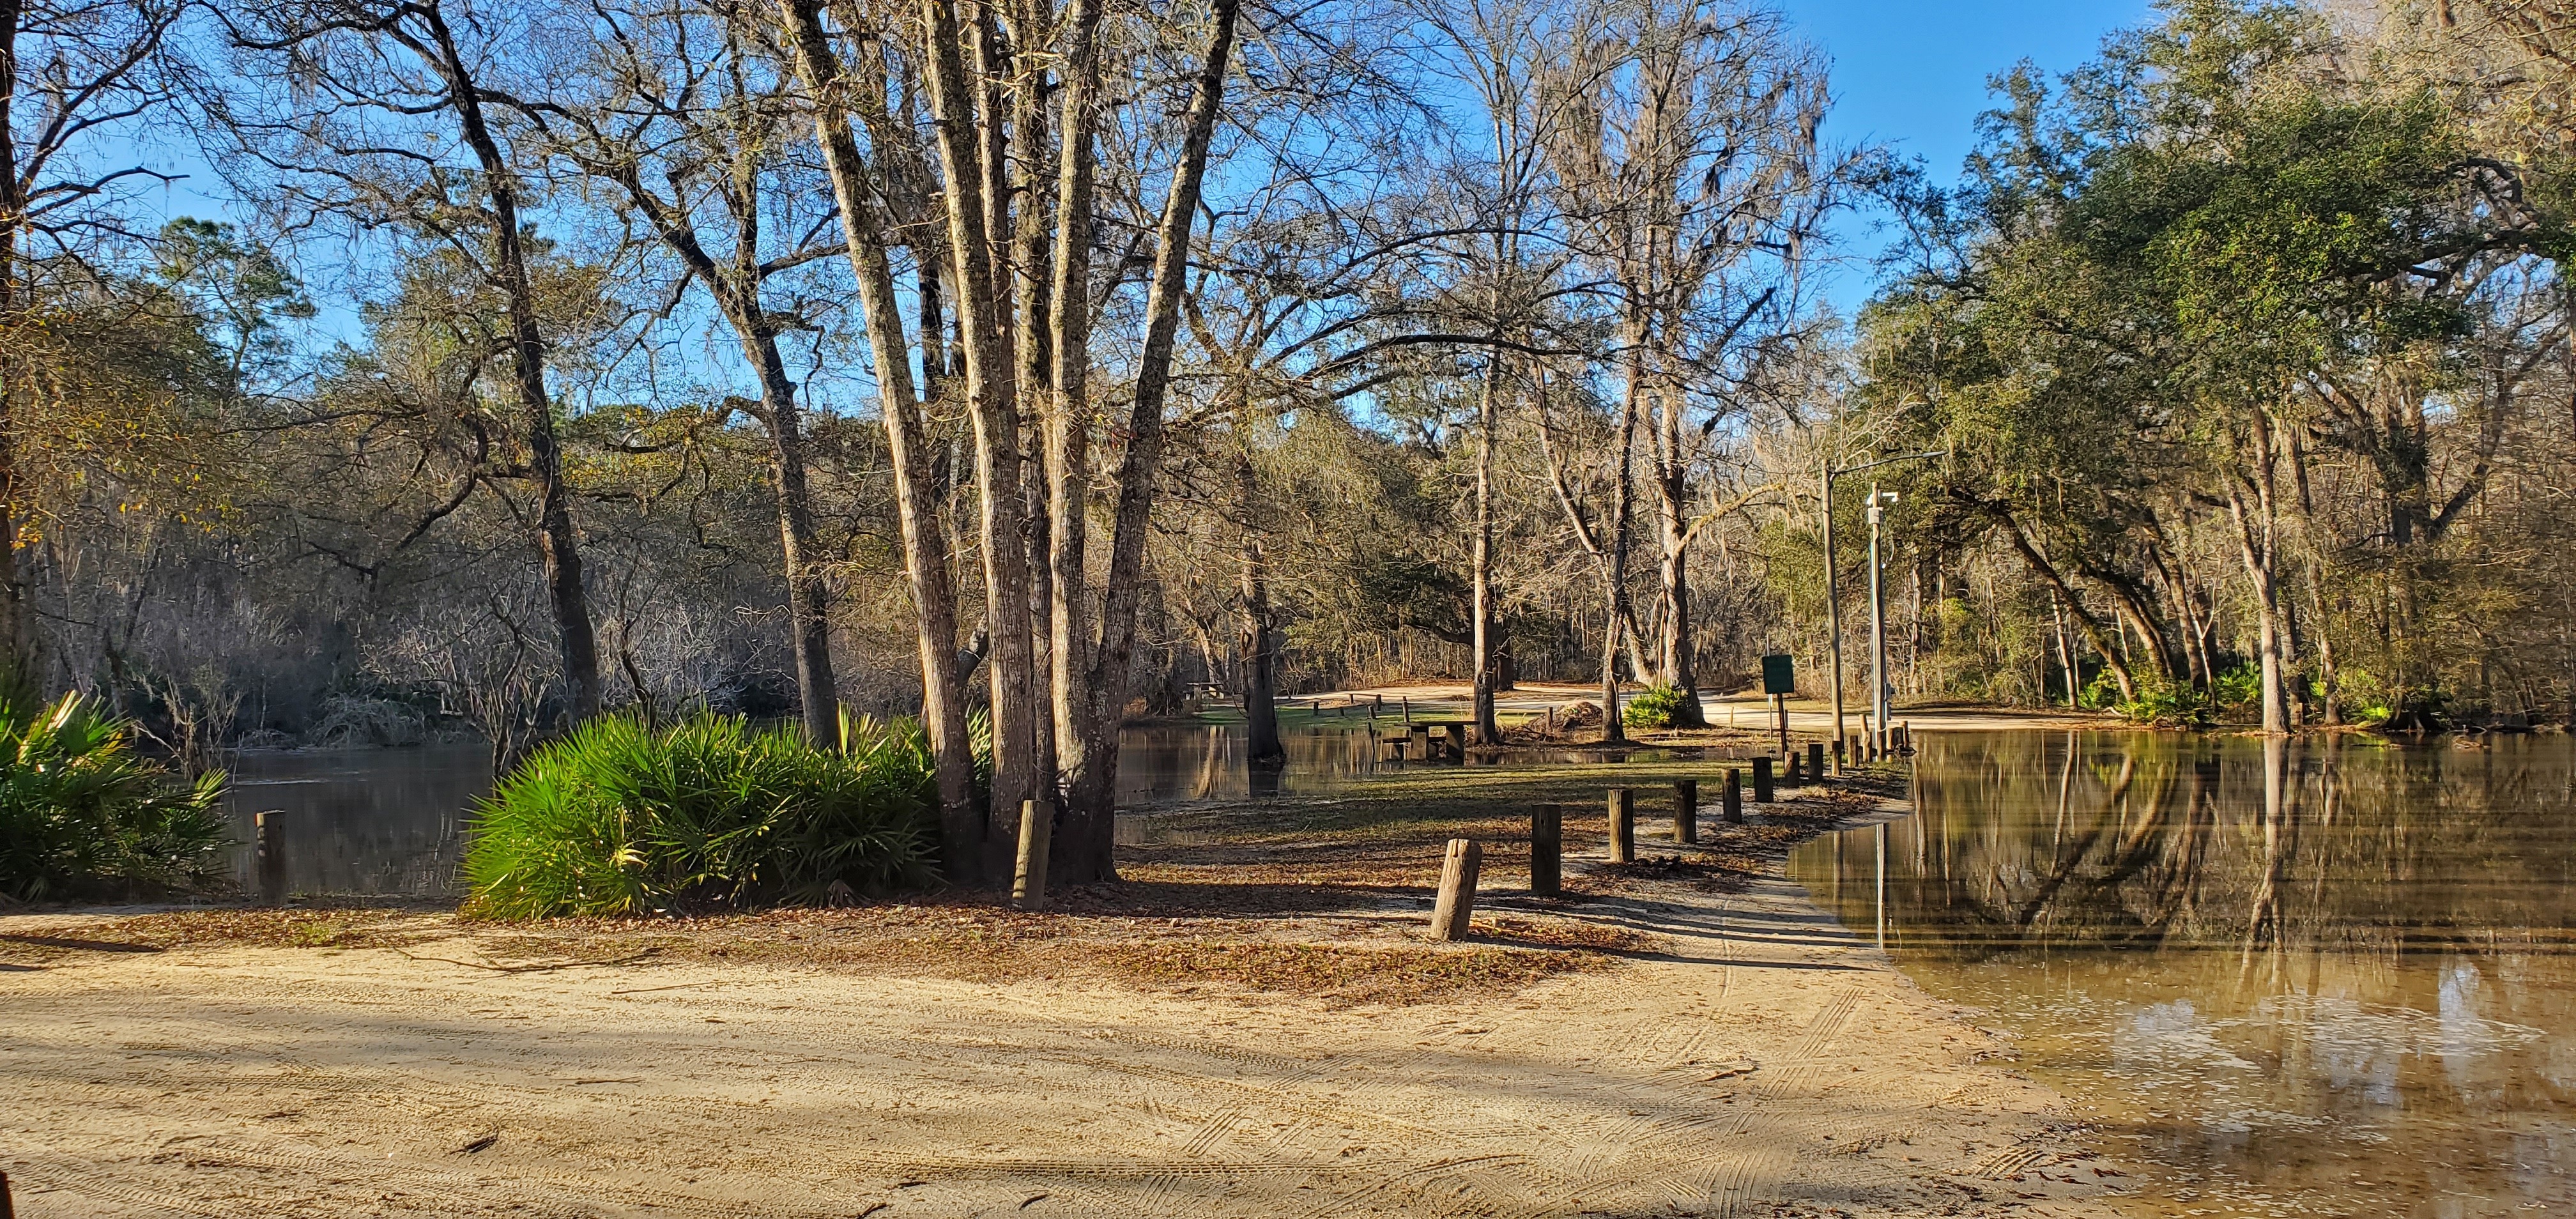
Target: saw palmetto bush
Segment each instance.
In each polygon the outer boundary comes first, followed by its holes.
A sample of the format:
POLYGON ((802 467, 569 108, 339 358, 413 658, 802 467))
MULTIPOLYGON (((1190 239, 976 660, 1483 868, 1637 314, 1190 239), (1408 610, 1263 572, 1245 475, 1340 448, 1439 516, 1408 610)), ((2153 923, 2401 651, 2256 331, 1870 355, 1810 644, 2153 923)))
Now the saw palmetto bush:
POLYGON ((793 727, 757 727, 740 717, 704 714, 657 727, 630 716, 602 717, 537 750, 478 808, 463 867, 469 913, 498 918, 632 914, 775 904, 814 904, 843 893, 866 894, 916 886, 934 879, 937 795, 928 738, 914 721, 844 716, 838 743, 816 747, 793 727))
POLYGON ((159 762, 136 752, 133 727, 77 692, 48 702, 19 693, 0 694, 0 897, 20 902, 130 895, 205 886, 222 874, 228 835, 218 804, 226 782, 222 772, 209 772, 192 783, 181 781, 159 762))

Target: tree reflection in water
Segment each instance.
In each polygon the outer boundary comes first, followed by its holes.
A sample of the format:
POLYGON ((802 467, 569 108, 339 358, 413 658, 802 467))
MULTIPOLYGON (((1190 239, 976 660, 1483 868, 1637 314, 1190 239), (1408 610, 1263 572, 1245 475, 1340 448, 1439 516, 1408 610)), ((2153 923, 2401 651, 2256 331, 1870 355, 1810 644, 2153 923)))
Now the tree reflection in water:
POLYGON ((2463 1215, 2576 1207, 2576 976, 2568 951, 2576 836, 2576 750, 2564 736, 2490 738, 2482 748, 2130 734, 1927 734, 1916 762, 1916 816, 1809 844, 1791 869, 1857 933, 1880 932, 1903 968, 1934 993, 1988 1009, 2024 1035, 2026 1062, 2099 1110, 2139 1154, 2171 1166, 2160 1188, 2248 1213, 2334 1212, 2463 1215))

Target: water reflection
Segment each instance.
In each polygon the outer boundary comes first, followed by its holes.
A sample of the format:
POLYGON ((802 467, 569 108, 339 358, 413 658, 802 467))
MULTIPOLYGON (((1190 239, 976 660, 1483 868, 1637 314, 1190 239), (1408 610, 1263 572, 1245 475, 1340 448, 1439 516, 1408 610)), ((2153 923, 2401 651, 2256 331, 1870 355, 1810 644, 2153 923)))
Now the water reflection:
POLYGON ((2024 1063, 2088 1103, 2160 1173, 2161 1205, 2205 1205, 2222 1214, 2354 1213, 2459 1216, 2576 1209, 2576 970, 2567 951, 2576 910, 2576 748, 2564 737, 2501 738, 2478 750, 2093 734, 1928 735, 1916 760, 1917 815, 1809 843, 1791 869, 1853 929, 1875 929, 1906 971, 1934 994, 1980 1007, 2023 1035, 2024 1063))
MULTIPOLYGON (((291 890, 302 893, 439 895, 452 893, 468 810, 492 786, 488 752, 481 744, 400 749, 253 752, 238 756, 231 767, 236 783, 227 803, 236 842, 236 875, 251 876, 254 814, 267 808, 285 811, 291 890)), ((1600 754, 1565 750, 1516 750, 1505 755, 1424 761, 1417 736, 1403 761, 1393 760, 1385 741, 1408 739, 1407 725, 1392 716, 1375 722, 1355 717, 1282 733, 1287 758, 1283 766, 1249 766, 1246 734, 1239 724, 1163 724, 1132 726, 1122 732, 1117 795, 1122 808, 1328 792, 1375 774, 1422 766, 1551 764, 1604 761, 1600 754)), ((1663 760, 1663 751, 1637 750, 1605 760, 1663 760)))
POLYGON ((466 808, 491 789, 489 749, 473 744, 395 749, 249 752, 234 758, 227 810, 234 840, 237 876, 252 876, 255 813, 272 808, 286 813, 289 888, 295 892, 430 895, 449 893, 461 851, 466 808))

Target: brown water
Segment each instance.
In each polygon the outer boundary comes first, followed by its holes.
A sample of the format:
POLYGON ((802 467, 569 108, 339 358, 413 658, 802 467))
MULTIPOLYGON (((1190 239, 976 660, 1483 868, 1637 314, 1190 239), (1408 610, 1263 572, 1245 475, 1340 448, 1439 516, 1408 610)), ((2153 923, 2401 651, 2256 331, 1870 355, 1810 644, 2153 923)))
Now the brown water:
POLYGON ((1859 933, 1881 936, 1900 967, 1931 993, 1985 1010, 1984 1022, 2018 1034, 2024 1068, 2068 1094, 2117 1154, 2141 1165, 2138 1211, 2152 1214, 2465 1216, 2576 1214, 2576 897, 2576 744, 2563 736, 2492 737, 2484 749, 2220 740, 2155 735, 2022 733, 1925 736, 1916 763, 1917 815, 1812 841, 1792 858, 1791 873, 1859 933))

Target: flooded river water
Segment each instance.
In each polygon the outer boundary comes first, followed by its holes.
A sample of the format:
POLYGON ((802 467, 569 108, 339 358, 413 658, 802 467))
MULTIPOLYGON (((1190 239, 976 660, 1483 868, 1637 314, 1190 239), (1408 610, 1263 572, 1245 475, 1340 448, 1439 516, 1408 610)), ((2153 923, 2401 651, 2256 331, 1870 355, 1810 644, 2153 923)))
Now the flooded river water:
MULTIPOLYGON (((478 743, 398 749, 250 751, 231 759, 233 785, 226 804, 234 828, 236 875, 251 876, 255 813, 273 809, 286 814, 290 889, 305 893, 433 896, 451 892, 471 806, 491 790, 492 772, 487 749, 478 743)), ((1278 768, 1250 768, 1245 734, 1239 725, 1155 724, 1124 729, 1118 785, 1121 808, 1328 791, 1376 772, 1382 764, 1367 719, 1355 718, 1282 734, 1288 764, 1278 768)), ((1568 760, 1565 755, 1533 750, 1510 760, 1519 765, 1568 760)), ((1391 717, 1377 724, 1384 733, 1401 733, 1400 722, 1391 717)), ((1636 750, 1630 757, 1658 758, 1656 751, 1636 750)))
POLYGON ((2218 740, 2146 734, 1925 735, 1916 765, 1917 815, 1816 840, 1796 853, 1790 872, 1856 931, 1882 939, 1901 968, 1933 994, 1984 1010, 1983 1022, 2018 1034, 2024 1068, 2070 1095, 2125 1155, 2146 1165, 2140 1214, 2462 1216, 2576 1214, 2576 896, 2576 748, 2566 736, 2489 737, 2484 748, 2218 740))

